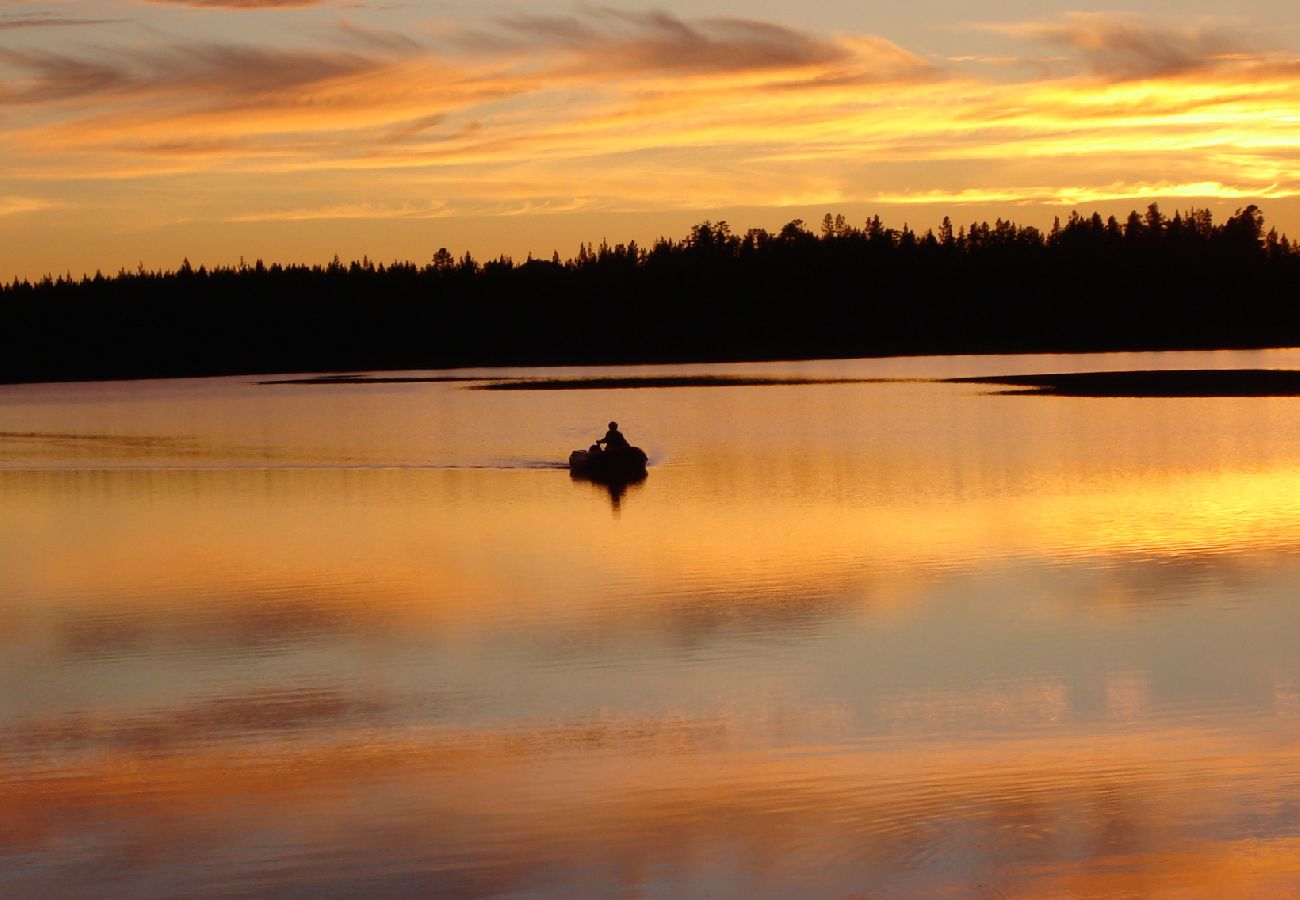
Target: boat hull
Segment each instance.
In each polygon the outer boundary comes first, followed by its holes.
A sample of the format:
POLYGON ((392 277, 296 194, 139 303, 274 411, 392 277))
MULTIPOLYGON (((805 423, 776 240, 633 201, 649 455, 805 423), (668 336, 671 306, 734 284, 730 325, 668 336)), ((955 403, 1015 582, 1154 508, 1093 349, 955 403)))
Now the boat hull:
POLYGON ((571 453, 568 462, 570 471, 573 476, 595 481, 612 482, 628 482, 638 480, 646 476, 647 456, 640 448, 631 447, 622 450, 598 451, 575 450, 571 453))

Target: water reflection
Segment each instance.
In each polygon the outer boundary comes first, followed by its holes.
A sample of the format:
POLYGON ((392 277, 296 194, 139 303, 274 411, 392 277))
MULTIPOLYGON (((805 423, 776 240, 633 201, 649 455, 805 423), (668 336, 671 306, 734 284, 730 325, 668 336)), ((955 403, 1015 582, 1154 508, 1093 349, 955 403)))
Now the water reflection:
POLYGON ((962 891, 971 884, 1032 894, 1128 887, 1138 871, 1144 890, 1201 890, 1195 879, 1208 877, 1211 891, 1247 884, 1281 888, 1293 884, 1297 840, 1284 798, 1296 758, 1294 748, 1260 747, 1240 736, 1178 727, 1077 737, 1047 734, 1017 741, 804 745, 783 753, 752 752, 752 725, 729 718, 696 720, 673 717, 401 735, 344 729, 330 741, 263 745, 251 753, 155 752, 146 766, 122 766, 118 759, 84 766, 75 778, 36 774, 16 786, 0 815, 8 846, 33 852, 68 831, 105 836, 120 862, 105 872, 83 856, 12 886, 75 887, 93 874, 107 890, 163 875, 160 887, 181 892, 205 883, 201 864, 221 866, 227 889, 257 891, 288 883, 340 893, 410 889, 473 893, 523 890, 700 893, 717 879, 773 894, 826 885, 884 884, 890 894, 962 891), (114 808, 113 833, 104 835, 104 814, 114 808), (190 866, 168 866, 183 850, 190 866), (1252 866, 1231 863, 1244 852, 1252 866))
MULTIPOLYGON (((689 404, 647 388, 619 395, 619 419, 659 442, 651 481, 617 488, 570 480, 560 458, 612 404, 604 392, 468 392, 446 381, 278 386, 216 380, 167 385, 4 387, 0 402, 0 893, 11 895, 299 893, 788 894, 1291 894, 1299 890, 1300 667, 1293 646, 1300 629, 1300 418, 1296 400, 1142 401, 982 396, 952 385, 848 383, 713 387, 689 404)), ((814 372, 869 377, 903 363, 808 364, 814 372)))
POLYGON ((634 492, 640 489, 649 476, 645 475, 631 480, 595 480, 571 474, 572 481, 587 486, 594 492, 603 494, 607 496, 613 513, 617 517, 621 509, 623 499, 630 491, 634 492))

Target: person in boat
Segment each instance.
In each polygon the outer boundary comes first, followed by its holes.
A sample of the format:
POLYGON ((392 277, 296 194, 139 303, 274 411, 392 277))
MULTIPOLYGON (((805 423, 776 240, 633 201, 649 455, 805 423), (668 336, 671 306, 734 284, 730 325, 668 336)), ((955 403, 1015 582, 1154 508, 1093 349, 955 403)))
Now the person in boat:
POLYGON ((618 430, 618 426, 616 422, 612 421, 608 423, 608 430, 605 436, 597 441, 595 446, 599 447, 599 445, 604 444, 606 450, 612 451, 625 450, 629 448, 629 444, 623 434, 618 430))

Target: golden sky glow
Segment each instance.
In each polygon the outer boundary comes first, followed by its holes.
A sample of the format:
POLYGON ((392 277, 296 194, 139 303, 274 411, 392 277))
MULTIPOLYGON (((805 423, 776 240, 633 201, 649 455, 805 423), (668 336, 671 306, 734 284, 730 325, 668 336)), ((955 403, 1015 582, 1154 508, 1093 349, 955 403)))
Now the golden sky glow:
POLYGON ((874 211, 924 227, 943 214, 1042 223, 1071 209, 1121 211, 1159 199, 1169 208, 1197 203, 1225 211, 1256 201, 1283 230, 1300 231, 1300 47, 1288 13, 1265 2, 1245 5, 1232 19, 1041 8, 999 21, 977 21, 937 3, 926 28, 895 13, 847 13, 818 2, 796 20, 776 6, 722 4, 640 11, 608 6, 441 4, 435 9, 315 2, 9 2, 0 6, 0 277, 194 261, 232 262, 241 256, 318 261, 333 255, 424 258, 442 244, 482 254, 572 252, 578 240, 651 238, 709 215, 769 227, 831 209, 858 217, 874 211))

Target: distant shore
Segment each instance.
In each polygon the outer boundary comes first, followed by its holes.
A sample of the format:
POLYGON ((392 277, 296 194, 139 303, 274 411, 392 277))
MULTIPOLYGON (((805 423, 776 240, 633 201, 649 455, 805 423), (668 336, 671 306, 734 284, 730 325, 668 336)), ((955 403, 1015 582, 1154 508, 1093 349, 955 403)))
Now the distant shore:
POLYGON ((255 264, 210 270, 185 263, 175 270, 0 284, 4 330, 0 383, 242 375, 448 370, 470 367, 657 364, 944 355, 1235 349, 1300 346, 1300 246, 1267 228, 1254 205, 1217 224, 1204 209, 1166 217, 1154 204, 1124 221, 1075 214, 1047 232, 1001 220, 920 234, 870 218, 862 228, 827 215, 818 234, 796 219, 774 234, 758 229, 736 234, 726 223, 702 222, 679 240, 582 247, 572 259, 479 261, 440 249, 428 263, 358 261, 313 267, 255 264))
POLYGON ((1300 397, 1300 370, 1250 369, 1130 370, 991 376, 944 379, 950 383, 974 384, 997 388, 995 392, 1003 394, 1093 398, 1266 397, 1300 397))
POLYGON ((869 377, 841 377, 698 374, 503 377, 499 376, 434 376, 334 375, 263 380, 259 384, 317 386, 452 383, 469 390, 504 391, 562 391, 745 387, 771 387, 919 383, 979 385, 997 394, 1095 398, 1256 397, 1300 397, 1300 370, 1264 369, 1167 369, 1163 370, 1114 370, 943 378, 869 377))
MULTIPOLYGON (((429 376, 385 374, 421 370, 407 367, 392 370, 372 367, 339 371, 307 370, 265 371, 195 371, 98 376, 91 375, 39 378, 5 378, 0 385, 89 383, 197 378, 248 377, 263 385, 333 386, 450 383, 476 390, 501 391, 543 391, 689 387, 783 386, 930 381, 988 386, 999 393, 1068 396, 1300 396, 1300 370, 1110 370, 1074 373, 1042 373, 943 379, 725 376, 702 374, 651 376, 606 376, 526 379, 446 375, 429 376)), ((1134 347, 885 354, 856 357, 832 357, 621 360, 612 362, 570 361, 546 362, 500 362, 422 367, 430 371, 454 371, 458 369, 539 368, 681 365, 712 365, 732 363, 798 362, 843 359, 877 359, 920 356, 1010 356, 1288 349, 1299 343, 1271 346, 1193 347, 1134 347)))

